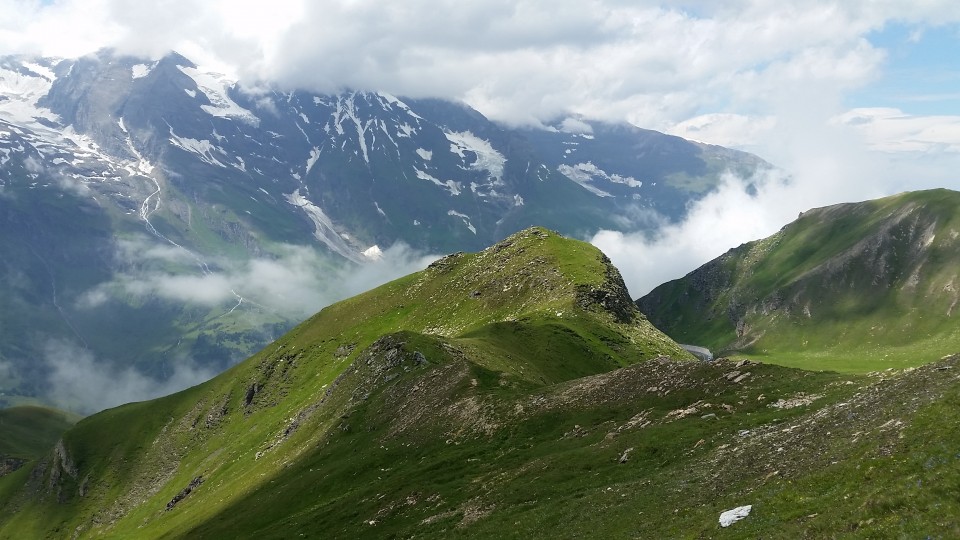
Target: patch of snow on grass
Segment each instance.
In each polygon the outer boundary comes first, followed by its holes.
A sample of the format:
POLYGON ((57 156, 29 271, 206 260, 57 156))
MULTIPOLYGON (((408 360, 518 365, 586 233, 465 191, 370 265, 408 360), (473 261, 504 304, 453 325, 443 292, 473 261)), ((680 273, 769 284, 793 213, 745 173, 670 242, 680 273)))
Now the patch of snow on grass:
POLYGON ((614 183, 624 184, 632 188, 642 188, 643 182, 629 176, 625 177, 617 174, 609 174, 604 171, 591 162, 587 162, 574 165, 573 167, 589 175, 602 178, 614 183))
POLYGON ((313 223, 315 227, 314 237, 333 251, 354 262, 363 262, 361 258, 351 246, 343 239, 342 235, 338 234, 331 219, 317 206, 301 194, 299 188, 293 192, 285 195, 288 203, 302 209, 313 223))
POLYGON ((0 101, 0 117, 8 119, 14 123, 28 126, 35 125, 37 119, 43 119, 59 123, 60 118, 50 110, 37 105, 38 101, 49 92, 55 78, 54 74, 48 69, 36 64, 25 63, 22 65, 28 69, 29 74, 5 68, 0 68, 0 94, 8 98, 0 101))
POLYGON ((409 115, 418 120, 422 120, 422 117, 418 115, 411 110, 408 105, 396 97, 388 93, 384 92, 378 92, 377 95, 388 104, 395 105, 406 112, 409 115))
POLYGON ((31 71, 50 81, 51 83, 56 79, 56 75, 54 71, 47 67, 33 62, 23 62, 22 65, 31 71))
POLYGON ((337 107, 333 114, 333 119, 337 133, 340 135, 345 135, 345 130, 342 123, 347 119, 351 120, 355 127, 358 137, 358 142, 364 160, 369 166, 370 162, 367 143, 365 137, 367 131, 373 123, 373 119, 361 120, 356 104, 357 93, 354 93, 345 98, 337 97, 337 107))
POLYGON ((77 147, 88 155, 99 155, 100 151, 99 146, 88 136, 77 133, 72 125, 66 127, 63 131, 64 138, 72 142, 77 147))
POLYGON ((304 175, 308 175, 311 170, 319 158, 320 156, 320 151, 318 147, 313 147, 310 152, 310 156, 306 162, 306 167, 304 175))
POLYGON ((752 509, 752 505, 744 505, 721 513, 719 520, 720 525, 725 528, 747 517, 750 513, 752 509))
POLYGON ((412 134, 416 134, 417 130, 413 127, 406 123, 397 126, 399 130, 397 134, 398 138, 403 137, 410 138, 412 134))

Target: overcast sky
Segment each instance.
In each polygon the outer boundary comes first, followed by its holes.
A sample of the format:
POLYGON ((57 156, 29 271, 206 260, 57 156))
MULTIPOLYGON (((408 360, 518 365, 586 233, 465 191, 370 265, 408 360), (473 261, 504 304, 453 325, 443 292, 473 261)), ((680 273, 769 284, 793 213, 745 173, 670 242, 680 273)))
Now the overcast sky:
POLYGON ((908 189, 959 186, 960 158, 960 4, 954 0, 870 1, 753 0, 653 2, 634 0, 410 0, 395 2, 363 0, 229 0, 140 2, 124 0, 0 0, 0 52, 77 56, 108 45, 132 53, 157 56, 171 49, 250 84, 262 81, 329 92, 346 87, 387 91, 399 95, 444 97, 464 100, 496 121, 531 125, 567 112, 605 120, 627 120, 639 126, 754 152, 788 172, 792 179, 769 178, 757 195, 746 195, 743 179, 731 178, 721 190, 696 207, 688 223, 665 230, 660 238, 604 233, 593 239, 621 266, 635 295, 685 272, 739 243, 770 234, 808 207, 875 197, 908 189))

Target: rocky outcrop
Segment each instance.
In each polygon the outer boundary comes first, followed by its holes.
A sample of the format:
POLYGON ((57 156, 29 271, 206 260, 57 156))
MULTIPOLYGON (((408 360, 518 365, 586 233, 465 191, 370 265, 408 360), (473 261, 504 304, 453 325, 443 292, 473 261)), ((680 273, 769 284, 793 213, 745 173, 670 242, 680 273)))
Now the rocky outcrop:
MULTIPOLYGON (((402 334, 390 334, 382 337, 361 352, 351 365, 342 372, 325 391, 320 399, 299 410, 289 421, 281 431, 255 454, 255 459, 260 459, 286 441, 322 409, 332 407, 346 407, 346 411, 336 414, 342 414, 341 430, 348 431, 350 426, 345 422, 349 415, 349 408, 368 399, 374 391, 413 369, 425 367, 430 364, 424 354, 418 350, 409 350, 402 334), (346 387, 354 389, 349 395, 338 391, 345 381, 351 381, 346 387)), ((334 354, 334 358, 346 358, 356 347, 355 343, 345 347, 340 345, 334 354)))
POLYGON ((60 483, 61 480, 65 475, 76 480, 78 473, 76 466, 67 451, 62 438, 55 446, 52 466, 50 475, 49 484, 51 489, 56 488, 60 483))
POLYGON ((420 367, 426 366, 429 362, 421 352, 416 350, 410 351, 401 335, 388 335, 380 338, 361 354, 354 364, 355 373, 360 379, 353 394, 353 400, 364 400, 377 388, 397 378, 404 373, 420 367))
MULTIPOLYGON (((51 494, 55 494, 58 501, 65 502, 72 488, 72 484, 78 479, 78 470, 64 443, 63 438, 57 442, 54 448, 49 463, 49 473, 47 477, 47 492, 51 494)), ((36 470, 42 472, 47 468, 42 464, 36 470)))
POLYGON ((174 510, 175 506, 187 497, 205 481, 202 475, 196 477, 183 489, 166 504, 166 511, 174 510))
POLYGON ((576 295, 577 304, 581 309, 588 310, 598 307, 612 315, 620 323, 632 323, 639 315, 639 311, 630 296, 620 273, 607 256, 601 255, 601 261, 605 266, 605 280, 599 286, 587 285, 578 285, 576 295))
POLYGON ((0 456, 0 477, 2 477, 12 473, 20 469, 26 462, 26 460, 10 457, 6 457, 0 456))

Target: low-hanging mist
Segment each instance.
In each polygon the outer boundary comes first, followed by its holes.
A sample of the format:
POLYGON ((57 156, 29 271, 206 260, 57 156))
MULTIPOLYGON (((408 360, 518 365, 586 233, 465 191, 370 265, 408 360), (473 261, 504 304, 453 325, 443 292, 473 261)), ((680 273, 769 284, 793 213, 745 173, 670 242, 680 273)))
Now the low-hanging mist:
MULTIPOLYGON (((331 264, 330 259, 312 247, 288 245, 278 247, 274 256, 235 261, 222 259, 213 264, 201 264, 190 251, 143 236, 116 242, 115 259, 122 269, 114 278, 82 294, 75 306, 80 313, 123 298, 145 305, 152 299, 206 309, 222 317, 249 304, 254 308, 248 316, 255 319, 264 313, 289 321, 292 326, 328 305, 424 268, 438 257, 415 250, 404 244, 396 244, 382 251, 381 258, 362 264, 331 264)), ((178 354, 161 374, 148 374, 134 366, 120 366, 113 359, 102 357, 85 345, 61 339, 49 339, 43 349, 43 361, 48 377, 44 400, 69 410, 87 414, 125 403, 162 396, 202 382, 217 374, 216 370, 200 363, 188 354, 178 354)))

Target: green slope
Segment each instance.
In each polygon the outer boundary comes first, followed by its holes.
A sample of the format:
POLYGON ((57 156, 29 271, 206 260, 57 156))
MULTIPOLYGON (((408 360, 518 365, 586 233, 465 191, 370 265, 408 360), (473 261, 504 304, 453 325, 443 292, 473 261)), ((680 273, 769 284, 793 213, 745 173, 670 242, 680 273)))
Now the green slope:
POLYGON ((162 399, 118 407, 81 420, 33 469, 23 468, 0 483, 0 538, 688 538, 955 537, 960 530, 960 503, 955 496, 960 470, 956 449, 960 444, 960 355, 919 367, 864 375, 806 371, 764 363, 691 361, 633 310, 616 270, 592 247, 534 228, 478 254, 453 255, 418 273, 326 309, 265 350, 210 382, 162 399), (753 504, 751 516, 727 529, 718 525, 721 511, 753 504))
MULTIPOLYGON (((592 246, 537 228, 521 232, 480 253, 452 255, 422 271, 325 309, 255 356, 207 383, 156 401, 126 405, 86 418, 63 436, 63 445, 39 464, 21 491, 0 501, 0 537, 55 537, 67 529, 83 536, 109 535, 139 537, 183 534, 227 512, 231 506, 252 502, 270 483, 285 482, 285 473, 318 459, 319 445, 346 431, 347 419, 384 385, 395 389, 405 380, 415 381, 441 413, 465 399, 464 419, 470 420, 480 395, 525 391, 619 368, 666 354, 681 358, 690 357, 643 319, 630 300, 617 270, 592 246), (192 483, 189 496, 165 510, 192 483)), ((276 506, 277 515, 292 511, 286 504, 276 506)), ((321 481, 328 470, 313 478, 321 481)))
POLYGON ((71 414, 47 408, 31 406, 22 406, 5 409, 0 409, 0 457, 9 457, 27 459, 34 459, 46 453, 66 430, 78 420, 71 414))
POLYGON ((47 454, 54 446, 63 433, 76 423, 77 418, 66 412, 35 406, 19 406, 0 410, 0 500, 3 500, 17 490, 30 471, 32 463, 47 454))
MULTIPOLYGON (((195 528, 177 533, 188 538, 256 537, 261 538, 690 538, 953 537, 960 529, 960 503, 953 497, 960 474, 955 448, 960 439, 956 406, 960 387, 948 372, 960 366, 955 358, 906 373, 867 378, 807 372, 765 364, 741 366, 752 375, 739 384, 724 376, 738 367, 730 361, 708 363, 653 361, 532 391, 480 395, 470 420, 457 408, 408 423, 411 410, 431 410, 437 403, 416 395, 414 377, 373 395, 353 411, 309 458, 291 464, 274 479, 195 528), (755 506, 751 518, 726 530, 717 525, 720 512, 746 504, 755 506)), ((473 402, 453 393, 443 396, 463 405, 473 402)))
POLYGON ((702 344, 714 350, 797 367, 862 372, 927 363, 960 349, 960 325, 956 322, 960 280, 960 193, 943 189, 903 194, 874 201, 811 210, 770 238, 740 246, 681 279, 660 286, 637 303, 660 329, 680 342, 702 344))

